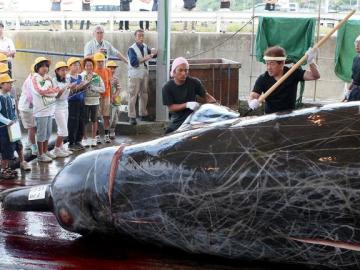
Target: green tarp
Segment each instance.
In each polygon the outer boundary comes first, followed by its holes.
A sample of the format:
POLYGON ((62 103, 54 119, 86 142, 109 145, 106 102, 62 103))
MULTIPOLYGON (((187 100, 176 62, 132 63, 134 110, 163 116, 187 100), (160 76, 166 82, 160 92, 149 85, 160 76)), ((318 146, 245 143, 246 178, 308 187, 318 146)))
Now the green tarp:
POLYGON ((312 46, 314 42, 316 19, 314 18, 281 18, 263 17, 259 17, 259 24, 256 39, 256 59, 259 61, 264 63, 263 56, 263 52, 269 47, 277 45, 283 47, 287 53, 289 62, 297 62, 306 52, 308 48, 312 46))
MULTIPOLYGON (((260 16, 256 39, 256 59, 259 61, 264 63, 263 56, 264 51, 269 47, 278 45, 284 48, 287 53, 287 62, 295 63, 303 57, 310 46, 311 48, 314 42, 316 19, 314 18, 283 18, 261 17, 260 16)), ((302 105, 302 98, 304 90, 304 82, 301 82, 296 103, 296 108, 300 108, 302 105)))
POLYGON ((351 82, 352 68, 352 61, 356 54, 354 42, 357 36, 360 35, 360 21, 355 20, 351 20, 346 22, 343 27, 340 28, 338 32, 336 44, 335 61, 335 72, 338 77, 342 80, 347 82, 351 82))

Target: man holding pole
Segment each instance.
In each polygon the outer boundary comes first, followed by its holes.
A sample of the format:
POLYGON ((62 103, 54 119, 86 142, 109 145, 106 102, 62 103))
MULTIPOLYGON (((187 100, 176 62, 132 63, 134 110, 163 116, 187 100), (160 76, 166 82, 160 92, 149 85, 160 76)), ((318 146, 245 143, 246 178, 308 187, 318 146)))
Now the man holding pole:
MULTIPOLYGON (((312 49, 310 48, 307 53, 307 59, 310 69, 305 71, 300 68, 296 69, 282 84, 265 99, 265 113, 267 114, 282 111, 291 110, 295 109, 297 89, 298 82, 303 81, 318 80, 320 76, 317 66, 314 62, 319 49, 312 49)), ((285 67, 286 53, 282 47, 276 46, 267 49, 264 54, 264 59, 266 63, 266 67, 267 71, 259 76, 255 83, 254 88, 250 94, 248 102, 250 109, 255 110, 259 107, 260 103, 258 99, 262 93, 264 93, 283 77, 291 68, 285 67)))

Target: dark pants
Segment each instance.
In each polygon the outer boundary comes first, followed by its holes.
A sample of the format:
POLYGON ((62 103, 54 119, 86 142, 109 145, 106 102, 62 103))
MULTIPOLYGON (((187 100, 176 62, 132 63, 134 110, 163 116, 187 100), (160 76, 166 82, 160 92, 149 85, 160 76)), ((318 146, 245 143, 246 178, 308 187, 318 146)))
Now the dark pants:
POLYGON ((68 103, 69 116, 68 121, 68 136, 69 144, 71 145, 77 142, 81 142, 82 139, 84 134, 84 106, 85 106, 83 101, 74 101, 70 100, 68 103))
POLYGON ((65 30, 67 30, 67 24, 69 24, 70 29, 73 29, 73 21, 71 20, 67 21, 66 19, 65 22, 65 30))
POLYGON ((272 11, 276 10, 275 9, 275 4, 266 3, 265 8, 265 10, 272 11))
POLYGON ((360 99, 360 86, 356 85, 352 85, 354 86, 351 89, 350 94, 348 100, 349 101, 359 101, 360 99))
MULTIPOLYGON (((85 21, 83 19, 80 24, 80 30, 82 30, 84 26, 85 21)), ((87 31, 90 27, 90 22, 88 19, 86 22, 86 29, 87 31)))
POLYGON ((120 21, 119 24, 119 30, 123 30, 123 27, 125 23, 125 30, 129 30, 129 21, 120 21))
MULTIPOLYGON (((145 21, 145 30, 149 30, 149 21, 145 21)), ((143 23, 144 25, 144 21, 140 21, 139 23, 140 29, 144 30, 143 23)), ((140 9, 140 11, 150 11, 145 9, 144 9, 140 9)))
POLYGON ((8 73, 9 75, 12 79, 12 62, 10 61, 8 61, 8 70, 9 68, 8 73))

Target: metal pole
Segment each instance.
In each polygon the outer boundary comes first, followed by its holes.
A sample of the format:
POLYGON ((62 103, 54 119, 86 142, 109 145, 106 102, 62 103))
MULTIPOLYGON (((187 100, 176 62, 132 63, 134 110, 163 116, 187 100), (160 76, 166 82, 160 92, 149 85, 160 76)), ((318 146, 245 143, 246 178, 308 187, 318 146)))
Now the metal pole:
POLYGON ((249 88, 251 92, 252 83, 252 79, 253 73, 252 74, 253 69, 254 53, 254 49, 255 31, 255 0, 252 0, 252 18, 253 16, 252 23, 252 27, 251 44, 251 54, 250 71, 249 88))
POLYGON ((170 26, 171 16, 170 12, 171 8, 171 0, 160 0, 159 4, 157 29, 158 33, 158 53, 156 69, 156 121, 166 121, 168 118, 168 114, 167 107, 162 104, 162 86, 169 78, 170 54, 170 26))
MULTIPOLYGON (((319 2, 318 11, 317 28, 317 39, 316 37, 317 42, 319 41, 320 37, 320 27, 321 11, 321 0, 319 2)), ((317 80, 315 80, 314 85, 314 89, 313 100, 315 103, 317 88, 317 80)), ((316 64, 318 61, 318 56, 316 59, 316 64)))

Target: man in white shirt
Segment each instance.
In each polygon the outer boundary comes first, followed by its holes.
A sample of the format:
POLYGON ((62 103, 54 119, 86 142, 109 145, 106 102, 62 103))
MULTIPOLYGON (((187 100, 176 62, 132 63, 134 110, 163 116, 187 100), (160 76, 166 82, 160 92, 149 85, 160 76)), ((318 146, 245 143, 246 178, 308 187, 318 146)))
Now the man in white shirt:
POLYGON ((11 78, 12 76, 12 61, 15 56, 16 52, 16 50, 13 42, 10 38, 4 37, 4 26, 2 22, 0 22, 0 53, 2 53, 6 55, 8 59, 9 74, 11 78))
POLYGON ((126 63, 128 62, 126 57, 120 52, 115 48, 113 46, 109 41, 105 40, 104 39, 104 28, 100 25, 96 25, 93 32, 94 38, 85 44, 84 49, 84 57, 92 57, 95 53, 100 52, 104 54, 106 59, 106 60, 110 57, 119 57, 122 61, 126 63))

